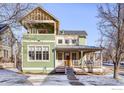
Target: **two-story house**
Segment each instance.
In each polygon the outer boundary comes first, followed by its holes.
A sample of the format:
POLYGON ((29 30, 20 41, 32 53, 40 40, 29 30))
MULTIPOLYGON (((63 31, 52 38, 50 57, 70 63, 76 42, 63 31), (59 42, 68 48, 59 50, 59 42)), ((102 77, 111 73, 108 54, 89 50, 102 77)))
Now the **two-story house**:
POLYGON ((8 24, 0 24, 0 66, 4 68, 5 67, 14 67, 13 56, 13 45, 15 41, 15 38, 8 24))
POLYGON ((93 46, 88 46, 87 43, 87 34, 85 31, 71 30, 64 30, 60 31, 59 28, 59 24, 60 24, 59 20, 54 17, 54 16, 44 9, 39 7, 36 8, 21 19, 20 22, 28 32, 23 35, 22 46, 22 71, 25 72, 38 73, 40 72, 45 73, 49 73, 53 71, 57 72, 61 72, 66 70, 63 68, 69 67, 73 68, 76 72, 76 69, 80 69, 83 71, 89 71, 89 69, 92 69, 92 71, 102 71, 102 48, 97 47, 93 46))

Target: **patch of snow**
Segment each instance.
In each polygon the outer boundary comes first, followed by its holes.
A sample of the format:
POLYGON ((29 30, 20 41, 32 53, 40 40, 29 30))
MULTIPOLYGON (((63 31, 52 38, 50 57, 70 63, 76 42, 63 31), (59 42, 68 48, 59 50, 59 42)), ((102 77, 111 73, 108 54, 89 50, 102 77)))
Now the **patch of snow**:
POLYGON ((88 85, 101 86, 107 86, 105 85, 110 86, 115 86, 113 85, 119 86, 124 85, 124 83, 118 80, 113 79, 112 74, 108 74, 110 75, 90 75, 92 76, 88 75, 77 75, 77 77, 81 83, 82 82, 84 84, 88 85))
POLYGON ((70 84, 68 80, 66 75, 48 75, 48 76, 41 85, 70 85, 70 84))
POLYGON ((3 85, 8 85, 6 86, 11 85, 31 85, 31 84, 27 79, 28 77, 22 74, 19 74, 15 72, 8 70, 3 70, 5 69, 1 70, 0 71, 0 85, 5 86, 3 85))

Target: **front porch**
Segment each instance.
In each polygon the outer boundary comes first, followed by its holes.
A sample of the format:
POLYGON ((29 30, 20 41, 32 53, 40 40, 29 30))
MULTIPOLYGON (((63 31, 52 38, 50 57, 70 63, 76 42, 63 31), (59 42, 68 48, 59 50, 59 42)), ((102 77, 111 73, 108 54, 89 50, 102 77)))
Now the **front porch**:
POLYGON ((57 46, 54 52, 55 54, 55 64, 56 72, 65 72, 65 68, 70 67, 71 69, 72 67, 75 72, 100 72, 104 71, 102 69, 102 48, 95 47, 81 46, 59 46, 58 48, 57 46))

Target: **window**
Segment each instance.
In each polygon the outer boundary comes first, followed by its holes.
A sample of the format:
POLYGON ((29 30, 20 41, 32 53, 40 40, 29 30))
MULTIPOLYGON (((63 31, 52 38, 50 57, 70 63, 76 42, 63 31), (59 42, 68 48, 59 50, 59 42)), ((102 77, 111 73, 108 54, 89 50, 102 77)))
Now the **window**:
POLYGON ((72 39, 72 44, 76 44, 76 39, 72 39))
POLYGON ((36 47, 33 46, 29 47, 29 60, 35 60, 35 48, 36 47))
POLYGON ((3 40, 2 41, 4 45, 8 45, 9 41, 9 40, 8 36, 4 35, 6 36, 3 36, 3 40))
POLYGON ((62 44, 62 39, 59 39, 58 42, 58 44, 62 44))
POLYGON ((42 60, 42 47, 41 46, 37 46, 36 49, 36 60, 42 60))
POLYGON ((48 33, 48 30, 46 29, 38 29, 38 34, 48 33))
POLYGON ((8 58, 8 50, 4 50, 4 57, 7 58, 8 58))
POLYGON ((65 52, 64 55, 64 60, 70 60, 70 53, 69 52, 65 52))
POLYGON ((72 60, 77 60, 76 55, 76 53, 72 53, 72 60))
POLYGON ((74 66, 78 66, 77 53, 75 52, 76 53, 72 53, 72 57, 73 63, 74 66))
POLYGON ((46 46, 44 46, 43 49, 43 60, 49 60, 49 48, 46 46))
POLYGON ((67 38, 65 41, 66 44, 69 44, 69 40, 67 38))
POLYGON ((29 46, 29 60, 33 60, 37 61, 41 60, 39 61, 45 60, 49 60, 49 47, 47 46, 29 46))
POLYGON ((62 60, 62 53, 60 51, 58 54, 58 60, 62 60))

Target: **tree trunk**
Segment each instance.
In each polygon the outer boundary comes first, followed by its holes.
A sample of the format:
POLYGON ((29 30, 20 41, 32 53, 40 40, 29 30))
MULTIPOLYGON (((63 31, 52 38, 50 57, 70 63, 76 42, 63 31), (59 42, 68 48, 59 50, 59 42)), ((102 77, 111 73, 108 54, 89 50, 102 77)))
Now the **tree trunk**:
POLYGON ((118 79, 119 66, 119 64, 118 66, 116 62, 114 65, 114 73, 113 77, 114 79, 118 79))

